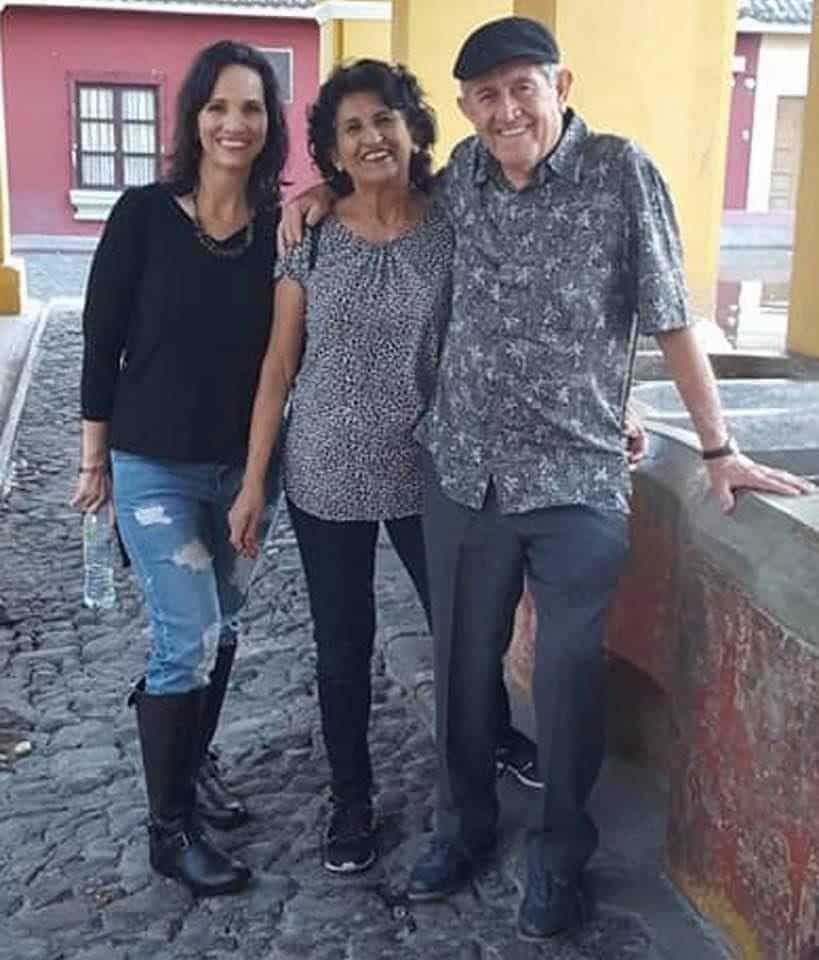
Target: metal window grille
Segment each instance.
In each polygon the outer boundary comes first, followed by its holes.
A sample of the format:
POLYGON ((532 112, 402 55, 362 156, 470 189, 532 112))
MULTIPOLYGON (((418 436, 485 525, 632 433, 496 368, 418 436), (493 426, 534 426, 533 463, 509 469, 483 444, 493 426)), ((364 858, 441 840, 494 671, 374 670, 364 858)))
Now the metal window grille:
POLYGON ((78 186, 83 188, 118 189, 145 184, 158 178, 159 142, 157 92, 156 87, 88 84, 78 84, 76 88, 76 112, 78 153, 76 167, 78 186))

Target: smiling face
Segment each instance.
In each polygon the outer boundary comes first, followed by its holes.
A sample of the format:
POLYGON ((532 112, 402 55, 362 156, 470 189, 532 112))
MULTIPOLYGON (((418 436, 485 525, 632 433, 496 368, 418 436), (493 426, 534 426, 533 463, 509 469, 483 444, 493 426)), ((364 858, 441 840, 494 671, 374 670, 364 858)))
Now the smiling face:
POLYGON ((536 165, 552 151, 559 141, 563 131, 563 113, 572 78, 568 70, 558 69, 553 83, 546 75, 542 66, 527 61, 510 61, 481 76, 463 83, 459 106, 488 150, 500 164, 506 176, 515 187, 522 187, 528 182, 536 165))
POLYGON ((336 166, 348 173, 355 189, 398 183, 409 184, 409 168, 413 144, 411 135, 401 111, 388 107, 376 93, 364 91, 345 95, 340 101, 336 113, 336 139, 333 160, 336 166))
POLYGON ((231 65, 220 72, 209 99, 199 111, 197 123, 202 152, 201 162, 220 168, 249 172, 255 159, 264 147, 267 135, 268 123, 262 80, 256 71, 245 66, 231 65))

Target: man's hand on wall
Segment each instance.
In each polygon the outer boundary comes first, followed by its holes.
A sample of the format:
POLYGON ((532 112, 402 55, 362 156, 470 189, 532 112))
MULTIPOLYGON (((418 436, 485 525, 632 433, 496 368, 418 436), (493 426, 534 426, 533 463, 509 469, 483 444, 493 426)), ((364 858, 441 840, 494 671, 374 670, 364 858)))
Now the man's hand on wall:
POLYGON ((747 489, 792 496, 807 493, 816 492, 816 487, 809 481, 783 470, 772 468, 754 461, 740 452, 705 463, 711 488, 718 500, 723 511, 727 513, 734 509, 735 503, 734 491, 747 489))

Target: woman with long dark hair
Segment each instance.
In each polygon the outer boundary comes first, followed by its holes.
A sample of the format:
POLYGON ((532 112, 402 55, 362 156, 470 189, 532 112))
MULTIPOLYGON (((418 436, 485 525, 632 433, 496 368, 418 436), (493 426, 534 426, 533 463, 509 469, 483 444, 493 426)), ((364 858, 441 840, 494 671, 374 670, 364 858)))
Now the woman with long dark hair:
POLYGON ((325 836, 323 863, 333 873, 355 872, 369 867, 376 857, 373 779, 367 740, 371 698, 370 669, 374 631, 373 571, 377 531, 382 521, 424 604, 429 608, 420 517, 421 494, 413 432, 432 391, 442 332, 449 311, 451 239, 449 226, 429 203, 431 148, 435 134, 433 116, 412 73, 378 61, 366 60, 338 68, 322 87, 309 119, 309 143, 316 164, 340 196, 333 213, 278 265, 274 324, 257 391, 248 460, 241 492, 230 514, 233 544, 248 556, 255 552, 264 500, 264 478, 292 385, 292 406, 284 444, 283 462, 288 505, 305 570, 318 655, 318 686, 323 732, 332 774, 332 811, 325 836))
MULTIPOLYGON (((119 529, 143 589, 151 626, 151 646, 146 673, 133 692, 150 810, 150 863, 159 873, 178 879, 199 895, 239 891, 248 883, 250 870, 215 846, 199 826, 199 813, 221 828, 236 826, 248 811, 220 782, 209 749, 224 699, 237 641, 239 612, 246 595, 252 562, 237 555, 230 543, 227 512, 241 484, 254 394, 271 324, 275 224, 278 220, 280 179, 287 156, 287 133, 276 79, 265 57, 246 45, 224 41, 203 50, 192 64, 179 95, 172 166, 165 181, 125 191, 112 211, 93 261, 83 319, 85 342, 82 382, 82 461, 74 502, 83 510, 100 510, 112 494, 119 529)), ((277 494, 274 463, 263 484, 262 526, 266 526, 277 494)))

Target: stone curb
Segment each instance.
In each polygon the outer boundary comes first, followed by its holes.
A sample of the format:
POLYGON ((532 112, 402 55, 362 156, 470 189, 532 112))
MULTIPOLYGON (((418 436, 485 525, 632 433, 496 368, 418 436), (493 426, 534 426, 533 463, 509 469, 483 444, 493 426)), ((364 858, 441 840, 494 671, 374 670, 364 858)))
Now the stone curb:
POLYGON ((0 415, 0 494, 5 489, 13 445, 37 357, 37 350, 50 310, 50 305, 37 301, 30 301, 25 312, 12 318, 0 318, 0 415))

